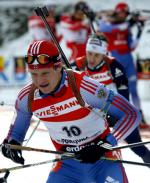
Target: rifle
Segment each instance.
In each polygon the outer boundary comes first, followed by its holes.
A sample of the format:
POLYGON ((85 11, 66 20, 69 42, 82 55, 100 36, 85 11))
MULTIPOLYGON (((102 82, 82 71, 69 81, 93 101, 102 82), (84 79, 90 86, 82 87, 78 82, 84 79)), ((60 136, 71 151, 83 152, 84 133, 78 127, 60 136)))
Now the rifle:
POLYGON ((135 10, 138 11, 142 13, 142 12, 145 13, 150 13, 150 10, 144 9, 139 9, 135 10))

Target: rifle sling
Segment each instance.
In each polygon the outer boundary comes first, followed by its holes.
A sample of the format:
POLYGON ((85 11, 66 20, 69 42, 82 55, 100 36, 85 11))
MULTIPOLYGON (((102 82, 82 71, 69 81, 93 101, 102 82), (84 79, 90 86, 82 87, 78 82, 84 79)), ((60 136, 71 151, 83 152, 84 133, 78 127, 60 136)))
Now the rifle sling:
POLYGON ((80 105, 83 107, 85 106, 85 104, 84 100, 83 100, 81 95, 78 89, 76 84, 76 80, 74 75, 74 71, 73 73, 72 69, 68 69, 66 70, 68 77, 68 82, 71 87, 74 94, 80 105))

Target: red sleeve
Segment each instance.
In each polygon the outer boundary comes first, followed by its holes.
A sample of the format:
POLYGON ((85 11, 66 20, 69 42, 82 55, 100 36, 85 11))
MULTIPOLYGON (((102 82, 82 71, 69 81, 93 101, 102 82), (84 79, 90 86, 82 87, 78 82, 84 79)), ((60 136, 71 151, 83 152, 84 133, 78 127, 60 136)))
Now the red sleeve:
POLYGON ((61 17, 61 22, 66 24, 66 26, 69 30, 76 31, 82 29, 88 29, 89 31, 89 26, 88 25, 84 25, 82 21, 73 20, 71 16, 67 16, 67 14, 65 17, 65 15, 61 17))
POLYGON ((31 16, 28 18, 28 24, 30 28, 39 27, 45 27, 44 23, 41 19, 41 18, 35 15, 31 16))

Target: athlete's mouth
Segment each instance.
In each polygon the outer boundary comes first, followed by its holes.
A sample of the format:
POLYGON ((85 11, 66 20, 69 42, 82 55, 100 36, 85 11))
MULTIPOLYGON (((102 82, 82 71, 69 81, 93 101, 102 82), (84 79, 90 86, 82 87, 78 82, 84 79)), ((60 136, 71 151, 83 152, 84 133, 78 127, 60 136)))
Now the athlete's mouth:
POLYGON ((41 84, 40 87, 43 88, 47 87, 49 84, 41 84))
POLYGON ((89 63, 91 66, 95 65, 95 62, 91 62, 89 63))

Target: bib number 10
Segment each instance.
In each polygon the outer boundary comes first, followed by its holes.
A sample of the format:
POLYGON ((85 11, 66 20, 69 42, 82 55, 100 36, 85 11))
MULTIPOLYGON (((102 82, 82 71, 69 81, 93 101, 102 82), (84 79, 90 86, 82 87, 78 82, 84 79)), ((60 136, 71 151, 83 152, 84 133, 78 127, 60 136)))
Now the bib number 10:
POLYGON ((79 136, 81 134, 81 130, 76 126, 66 127, 66 126, 61 129, 66 132, 68 137, 79 136))

